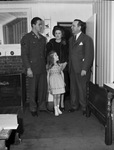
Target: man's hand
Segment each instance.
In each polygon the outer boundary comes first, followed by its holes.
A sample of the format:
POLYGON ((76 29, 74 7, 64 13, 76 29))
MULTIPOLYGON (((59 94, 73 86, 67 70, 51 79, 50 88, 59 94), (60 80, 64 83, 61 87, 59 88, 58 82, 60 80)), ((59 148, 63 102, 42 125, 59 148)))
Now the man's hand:
POLYGON ((27 76, 29 77, 33 77, 33 73, 30 67, 29 69, 28 67, 27 72, 27 76))
POLYGON ((84 70, 81 71, 81 76, 85 76, 86 75, 86 71, 84 70))

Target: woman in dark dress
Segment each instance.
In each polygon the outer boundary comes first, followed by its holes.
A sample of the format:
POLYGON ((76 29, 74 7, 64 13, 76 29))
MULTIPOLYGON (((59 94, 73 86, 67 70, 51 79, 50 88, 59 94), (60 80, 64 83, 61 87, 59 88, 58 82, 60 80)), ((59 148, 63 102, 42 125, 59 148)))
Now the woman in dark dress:
MULTIPOLYGON (((64 37, 64 31, 62 27, 58 26, 54 26, 53 30, 52 32, 55 38, 53 38, 47 43, 46 47, 47 49, 46 54, 48 55, 49 52, 53 50, 56 52, 59 57, 59 58, 60 63, 68 62, 68 45, 64 37)), ((68 66, 66 66, 66 68, 64 70, 64 75, 66 86, 66 93, 70 92, 69 91, 69 79, 68 70, 68 66)), ((62 95, 61 98, 61 110, 64 110, 64 95, 62 95)))

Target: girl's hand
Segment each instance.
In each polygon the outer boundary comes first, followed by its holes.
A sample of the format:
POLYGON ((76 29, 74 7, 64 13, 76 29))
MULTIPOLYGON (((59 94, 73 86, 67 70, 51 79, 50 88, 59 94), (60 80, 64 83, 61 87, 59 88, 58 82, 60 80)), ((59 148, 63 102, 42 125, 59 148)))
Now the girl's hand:
POLYGON ((66 68, 67 62, 65 62, 61 64, 62 66, 62 70, 64 70, 65 66, 66 68))
POLYGON ((46 65, 46 69, 48 72, 48 65, 46 65))
POLYGON ((63 63, 65 64, 65 68, 67 64, 67 63, 68 62, 63 63))

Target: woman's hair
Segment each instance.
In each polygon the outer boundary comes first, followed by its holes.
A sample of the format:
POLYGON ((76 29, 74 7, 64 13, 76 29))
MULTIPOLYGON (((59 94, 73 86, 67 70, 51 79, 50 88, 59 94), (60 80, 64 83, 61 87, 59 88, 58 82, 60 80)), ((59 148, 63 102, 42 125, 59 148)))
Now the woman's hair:
POLYGON ((47 64, 49 70, 54 64, 54 55, 56 52, 55 51, 51 51, 51 53, 50 51, 47 57, 47 64))
POLYGON ((55 37, 55 33, 57 30, 61 31, 62 35, 63 38, 64 36, 64 31, 62 27, 60 26, 54 26, 52 33, 55 37))

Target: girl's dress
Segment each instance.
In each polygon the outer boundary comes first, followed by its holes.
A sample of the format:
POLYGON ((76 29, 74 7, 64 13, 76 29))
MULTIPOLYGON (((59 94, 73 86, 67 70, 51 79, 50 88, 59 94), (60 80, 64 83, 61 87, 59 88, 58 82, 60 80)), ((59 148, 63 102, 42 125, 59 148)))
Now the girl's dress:
POLYGON ((53 94, 60 94, 65 93, 65 88, 64 77, 62 69, 63 66, 61 64, 59 65, 55 65, 50 69, 49 70, 49 83, 48 81, 49 85, 50 93, 53 94))

